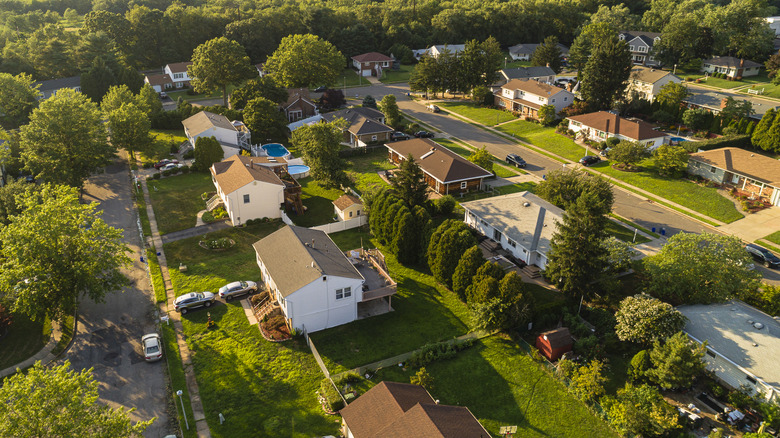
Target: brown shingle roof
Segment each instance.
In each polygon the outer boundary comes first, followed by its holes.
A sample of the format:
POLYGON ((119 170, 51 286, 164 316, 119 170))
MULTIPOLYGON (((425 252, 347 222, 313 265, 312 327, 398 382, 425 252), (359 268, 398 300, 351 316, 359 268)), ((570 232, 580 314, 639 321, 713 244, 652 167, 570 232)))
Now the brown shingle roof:
POLYGON ((666 136, 661 132, 654 130, 652 125, 646 122, 640 120, 632 121, 606 111, 600 111, 598 112, 569 117, 568 120, 580 122, 583 126, 595 129, 599 131, 618 134, 636 141, 666 136))
POLYGON ((228 194, 255 181, 259 181, 271 184, 283 186, 285 185, 277 175, 269 167, 259 164, 262 160, 252 160, 256 157, 248 157, 239 155, 235 155, 223 161, 214 164, 211 169, 212 174, 217 183, 224 193, 228 194))
POLYGON ((286 297, 325 275, 356 279, 363 279, 362 276, 328 235, 322 231, 296 226, 286 226, 253 244, 257 256, 264 264, 282 296, 286 297))
POLYGON ((634 66, 631 71, 631 78, 639 81, 652 84, 658 81, 664 77, 668 75, 672 75, 672 73, 667 71, 660 70, 642 66, 634 66))
POLYGON ((371 108, 358 107, 356 108, 350 108, 329 113, 323 114, 322 117, 327 122, 331 122, 341 117, 349 123, 347 130, 354 135, 360 135, 385 132, 391 132, 395 130, 379 121, 383 116, 382 113, 371 108))
POLYGON ((564 89, 556 86, 529 79, 513 79, 503 86, 501 87, 504 88, 514 90, 520 90, 544 97, 551 97, 562 91, 566 91, 564 89))
POLYGON ((739 148, 728 147, 726 148, 717 149, 695 153, 690 155, 690 159, 734 173, 758 180, 776 187, 780 188, 780 161, 774 159, 763 155, 747 151, 739 148))
POLYGON ((333 201, 334 206, 340 210, 344 211, 343 210, 353 205, 357 204, 362 205, 362 201, 358 197, 351 195, 346 195, 346 194, 333 201))
POLYGON ((201 111, 181 121, 190 136, 195 136, 213 127, 217 127, 234 131, 237 131, 236 127, 232 124, 228 118, 222 115, 213 113, 206 111, 201 111))
POLYGON ((301 88, 297 89, 288 89, 288 99, 285 105, 285 109, 289 109, 291 105, 301 100, 305 101, 312 106, 315 106, 310 100, 310 94, 308 88, 301 88))
POLYGON ((168 64, 167 66, 171 71, 173 73, 183 73, 187 72, 187 67, 193 64, 192 62, 178 62, 180 63, 176 63, 168 64))
POLYGON ((411 154, 415 161, 423 171, 443 183, 447 183, 492 176, 491 173, 441 145, 429 139, 411 139, 386 145, 390 151, 394 151, 404 158, 411 154))
POLYGON ((393 61, 393 59, 383 54, 376 52, 367 53, 351 57, 354 60, 362 63, 371 62, 378 62, 393 61))
POLYGON ((572 345, 573 341, 571 335, 567 327, 562 327, 560 328, 546 332, 540 334, 540 336, 547 340, 549 344, 551 349, 555 349, 565 347, 572 345))
POLYGON ((487 438, 491 436, 473 415, 467 407, 432 404, 416 404, 398 419, 375 434, 376 437, 410 437, 410 436, 452 438, 456 437, 471 438, 487 438))
POLYGON ((166 84, 172 84, 173 82, 168 74, 154 74, 146 76, 146 80, 149 84, 153 86, 157 85, 162 86, 166 84))

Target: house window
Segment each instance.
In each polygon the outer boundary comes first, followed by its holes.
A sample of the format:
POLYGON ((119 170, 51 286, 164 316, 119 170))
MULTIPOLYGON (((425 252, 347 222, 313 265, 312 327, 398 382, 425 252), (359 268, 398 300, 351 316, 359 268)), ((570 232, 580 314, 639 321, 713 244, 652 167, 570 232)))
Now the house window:
POLYGON ((598 132, 598 137, 601 138, 607 138, 606 133, 602 132, 598 132))
POLYGON ((377 141, 377 137, 378 136, 374 135, 371 137, 372 141, 377 141))
POLYGON ((641 52, 646 52, 647 50, 648 49, 644 46, 638 46, 638 51, 641 52))
POLYGON ((747 380, 751 383, 755 385, 758 382, 754 378, 750 376, 746 376, 746 380, 747 380))
POLYGON ((360 210, 357 210, 356 212, 356 216, 360 216, 360 210))
POLYGON ((553 99, 552 98, 551 103, 555 103, 555 99, 553 99))
POLYGON ((174 75, 174 79, 182 79, 183 77, 183 73, 175 73, 174 75))
POLYGON ((518 90, 518 97, 523 98, 525 94, 525 92, 521 90, 518 90))
POLYGON ((245 204, 250 202, 250 195, 248 194, 244 194, 243 197, 243 201, 245 204))
POLYGON ((582 125, 581 122, 571 120, 570 122, 572 126, 579 127, 583 126, 582 125))
POLYGON ((337 300, 351 297, 351 287, 345 287, 347 288, 340 289, 336 289, 336 298, 337 300))
POLYGON ((335 294, 336 292, 336 299, 339 300, 344 298, 343 289, 336 289, 335 294))
POLYGON ((352 213, 350 210, 349 215, 350 218, 353 217, 353 211, 352 213))
POLYGON ((715 173, 716 172, 716 168, 713 166, 711 166, 710 171, 711 173, 715 173))
POLYGON ((629 46, 629 50, 633 52, 634 50, 635 52, 635 46, 631 45, 629 46))
POLYGON ((498 106, 502 107, 506 107, 506 103, 502 100, 499 100, 498 105, 498 106))
POLYGON ((707 355, 714 358, 716 357, 715 353, 712 350, 708 349, 707 348, 706 353, 707 355))
POLYGON ((544 102, 544 98, 542 97, 538 97, 538 99, 540 102, 544 102))
POLYGON ((566 102, 567 102, 568 98, 566 97, 564 97, 563 101, 566 102))
POLYGON ((512 247, 515 248, 516 246, 516 242, 511 239, 507 239, 507 243, 512 247))
POLYGON ((653 56, 649 56, 649 61, 655 61, 653 56))
POLYGON ((77 92, 81 92, 81 88, 80 87, 76 87, 73 89, 77 92))
POLYGON ((467 182, 463 181, 465 182, 461 182, 460 188, 462 189, 466 189, 467 187, 467 182))

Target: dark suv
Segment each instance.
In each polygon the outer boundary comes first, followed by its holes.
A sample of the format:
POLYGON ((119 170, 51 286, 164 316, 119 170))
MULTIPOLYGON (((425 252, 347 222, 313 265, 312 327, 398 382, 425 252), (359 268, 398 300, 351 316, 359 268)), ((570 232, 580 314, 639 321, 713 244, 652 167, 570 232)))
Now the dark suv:
POLYGON ((392 133, 391 132, 390 137, 391 141, 401 141, 410 139, 410 136, 404 133, 399 131, 396 131, 392 133))
POLYGON ((757 245, 753 244, 748 244, 745 248, 747 252, 751 255, 756 262, 760 263, 769 268, 780 268, 780 259, 774 254, 767 249, 757 245))
POLYGON ((511 164, 519 168, 525 168, 527 164, 526 161, 516 154, 510 154, 506 156, 505 161, 509 164, 511 164))

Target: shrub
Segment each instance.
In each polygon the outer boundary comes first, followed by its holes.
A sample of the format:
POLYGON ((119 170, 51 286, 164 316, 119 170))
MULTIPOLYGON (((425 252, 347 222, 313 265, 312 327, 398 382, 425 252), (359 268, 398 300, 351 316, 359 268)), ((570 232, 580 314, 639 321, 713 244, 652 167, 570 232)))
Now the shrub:
POLYGON ((350 371, 341 374, 337 376, 334 380, 335 384, 340 387, 347 384, 354 384, 359 383, 362 379, 358 373, 354 371, 350 371))
POLYGON ((148 169, 154 166, 152 162, 144 162, 143 161, 142 166, 144 169, 148 169))
POLYGON ((166 177, 171 175, 171 170, 166 170, 161 172, 162 176, 165 176, 166 177))
POLYGON ((179 147, 175 142, 171 142, 170 146, 169 147, 169 152, 172 154, 177 154, 179 151, 179 147))
POLYGON ((421 349, 413 354, 407 361, 407 366, 416 368, 424 366, 434 361, 448 359, 454 357, 456 353, 470 347, 474 342, 469 340, 464 342, 443 342, 432 344, 427 344, 421 349))
POLYGON ((185 159, 192 159, 195 157, 195 153, 193 149, 189 149, 188 151, 183 154, 182 158, 185 159))
POLYGON ((456 201, 454 197, 450 195, 445 195, 440 198, 436 199, 435 203, 438 214, 443 215, 447 215, 453 212, 456 205, 456 201))
POLYGON ((190 167, 185 165, 186 166, 181 167, 180 170, 183 174, 186 174, 190 172, 190 167))
POLYGON ((160 173, 156 173, 152 176, 155 180, 159 180, 161 176, 161 174, 160 173))
POLYGON ((266 323, 266 327, 270 329, 275 329, 284 325, 285 325, 285 319, 283 315, 276 315, 274 316, 269 318, 266 323))

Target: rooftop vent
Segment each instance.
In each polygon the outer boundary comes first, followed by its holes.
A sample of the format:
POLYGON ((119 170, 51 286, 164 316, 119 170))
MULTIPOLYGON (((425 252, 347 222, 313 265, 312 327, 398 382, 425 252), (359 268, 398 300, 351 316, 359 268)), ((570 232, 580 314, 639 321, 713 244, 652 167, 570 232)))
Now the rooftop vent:
POLYGON ((526 207, 530 207, 531 204, 528 202, 524 202, 523 206, 526 207))
POLYGON ((753 327, 759 330, 763 329, 764 327, 763 323, 757 322, 753 324, 753 327))
POLYGON ((434 153, 435 152, 435 148, 432 148, 430 151, 424 154, 420 157, 420 160, 422 160, 428 157, 434 153))

